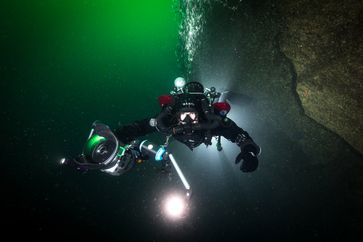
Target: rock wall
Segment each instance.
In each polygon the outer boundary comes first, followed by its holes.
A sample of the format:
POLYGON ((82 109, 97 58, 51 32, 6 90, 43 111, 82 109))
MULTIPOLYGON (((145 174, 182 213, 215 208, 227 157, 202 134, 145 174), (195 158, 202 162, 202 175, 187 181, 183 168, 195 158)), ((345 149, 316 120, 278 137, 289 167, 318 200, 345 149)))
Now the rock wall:
POLYGON ((363 154, 363 49, 363 1, 350 0, 346 1, 328 0, 319 1, 311 0, 285 0, 279 4, 279 9, 286 22, 286 28, 282 33, 280 40, 280 48, 292 62, 296 72, 296 92, 301 101, 305 114, 342 137, 356 149, 363 154))
MULTIPOLYGON (((312 25, 323 28, 319 8, 322 3, 315 3, 311 1, 275 0, 245 0, 236 5, 238 9, 226 8, 221 4, 217 4, 211 13, 203 34, 204 38, 195 58, 195 80, 200 80, 206 86, 214 85, 218 88, 224 88, 246 95, 248 99, 231 101, 232 109, 229 115, 238 125, 246 130, 262 148, 259 170, 256 174, 257 180, 271 187, 273 191, 268 200, 277 201, 278 194, 281 190, 284 198, 277 202, 276 208, 292 206, 293 218, 284 220, 290 223, 283 228, 302 228, 298 237, 296 231, 290 240, 319 241, 354 241, 349 238, 360 238, 362 229, 363 157, 346 141, 353 142, 334 129, 338 118, 359 117, 359 89, 359 74, 352 71, 354 64, 342 64, 340 69, 335 66, 344 61, 349 53, 351 63, 360 64, 359 56, 356 52, 360 44, 359 25, 345 25, 354 37, 343 34, 355 44, 343 50, 326 48, 320 50, 322 43, 330 46, 329 40, 322 41, 306 40, 304 27, 312 25), (316 107, 327 109, 316 113, 327 118, 322 122, 312 116, 300 91, 305 76, 315 72, 319 73, 327 69, 330 64, 335 64, 330 69, 350 77, 340 81, 335 73, 321 84, 319 93, 309 93, 310 100, 314 100, 316 107), (328 106, 324 103, 331 100, 348 109, 347 103, 351 103, 349 109, 355 112, 352 117, 337 109, 328 110, 328 106), (322 59, 323 54, 336 62, 322 59), (301 17, 310 14, 315 16, 306 18, 301 17), (298 47, 304 41, 305 47, 298 47), (333 118, 324 116, 331 113, 333 118), (307 229, 312 223, 314 228, 307 229), (290 203, 296 197, 298 201, 290 203), (354 28, 355 32, 348 28, 354 28), (334 202, 336 206, 331 207, 334 202)), ((347 127, 350 134, 359 141, 361 132, 351 130, 362 125, 348 118, 342 126, 347 127)), ((358 20, 358 11, 354 16, 349 14, 349 18, 341 21, 346 21, 350 18, 358 20)), ((327 38, 330 33, 327 29, 319 38, 327 38)), ((279 223, 283 220, 273 219, 279 223)), ((331 37, 335 42, 337 37, 331 37)))
MULTIPOLYGON (((301 71, 296 69, 303 65, 309 68, 314 66, 302 60, 299 66, 288 50, 294 53, 301 49, 294 45, 297 41, 289 41, 292 37, 290 32, 295 31, 300 32, 299 27, 288 29, 289 17, 294 18, 297 14, 289 8, 297 9, 295 2, 271 0, 256 1, 251 0, 241 2, 235 11, 219 5, 214 7, 205 30, 203 43, 197 54, 194 68, 195 74, 195 80, 201 80, 207 87, 211 82, 218 88, 224 87, 241 93, 254 100, 249 103, 239 103, 231 108, 241 107, 244 111, 240 113, 246 117, 241 120, 240 125, 248 130, 261 142, 261 146, 271 147, 271 142, 280 147, 271 148, 272 152, 280 148, 283 149, 290 145, 297 146, 307 157, 305 162, 318 165, 332 163, 343 160, 342 154, 351 155, 351 144, 342 139, 342 134, 331 128, 326 124, 335 121, 336 116, 345 116, 339 113, 335 115, 334 119, 319 123, 314 117, 306 115, 306 108, 297 92, 297 86, 300 87, 301 71), (274 137, 278 140, 271 141, 269 137, 274 137), (282 147, 282 136, 286 144, 282 147), (291 48, 287 48, 290 42, 291 48), (223 85, 217 83, 222 81, 223 85)), ((361 126, 347 122, 348 129, 361 126)), ((343 95, 344 99, 357 100, 351 97, 343 95)), ((355 110, 359 110, 359 105, 355 105, 355 110)), ((356 140, 361 137, 358 133, 356 140)), ((353 91, 359 90, 352 87, 353 91)))

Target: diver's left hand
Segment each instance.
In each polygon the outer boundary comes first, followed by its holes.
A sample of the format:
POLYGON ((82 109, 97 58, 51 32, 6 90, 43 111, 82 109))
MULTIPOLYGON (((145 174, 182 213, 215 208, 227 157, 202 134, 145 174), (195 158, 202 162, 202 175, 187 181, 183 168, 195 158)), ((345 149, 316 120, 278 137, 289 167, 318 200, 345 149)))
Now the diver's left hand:
POLYGON ((240 167, 240 170, 243 172, 252 172, 256 170, 258 166, 258 160, 257 156, 253 153, 251 152, 249 152, 245 154, 241 153, 236 157, 235 163, 237 164, 241 162, 242 160, 242 163, 240 167))

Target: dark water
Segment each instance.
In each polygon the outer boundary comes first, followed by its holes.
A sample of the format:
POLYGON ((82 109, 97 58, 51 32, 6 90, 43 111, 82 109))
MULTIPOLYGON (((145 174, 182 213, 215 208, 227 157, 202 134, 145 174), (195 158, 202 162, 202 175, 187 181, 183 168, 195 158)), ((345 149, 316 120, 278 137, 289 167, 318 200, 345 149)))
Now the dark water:
MULTIPOLYGON (((118 1, 2 1, 0 9, 1 63, 0 67, 2 115, 2 133, 3 225, 2 230, 20 228, 21 233, 33 238, 69 238, 123 240, 188 240, 279 241, 333 241, 350 240, 358 235, 362 224, 361 188, 362 158, 341 139, 302 115, 291 88, 293 79, 288 60, 281 54, 273 39, 284 26, 273 1, 231 1, 225 7, 218 1, 214 5, 204 1, 206 7, 194 10, 202 13, 204 27, 198 38, 193 64, 177 63, 181 58, 179 32, 179 24, 184 20, 176 8, 176 2, 146 1, 118 1), (239 149, 223 140, 224 152, 218 153, 214 147, 200 147, 193 152, 174 142, 171 148, 192 185, 194 193, 189 216, 185 220, 173 223, 165 219, 160 211, 163 197, 170 191, 181 189, 181 184, 175 176, 170 180, 160 173, 156 164, 142 164, 123 177, 114 177, 95 172, 84 174, 58 167, 57 162, 64 154, 76 154, 81 148, 93 120, 101 120, 113 127, 152 115, 158 111, 157 96, 168 92, 175 77, 183 74, 200 80, 207 86, 234 89, 246 97, 234 102, 231 118, 250 133, 262 147, 259 170, 251 174, 243 174, 233 162, 239 149), (315 144, 316 140, 323 146, 332 149, 306 148, 306 143, 315 144), (186 73, 186 66, 192 67, 191 74, 186 73)), ((151 140, 161 141, 160 137, 150 136, 151 140)), ((18 237, 20 233, 6 233, 18 237)))

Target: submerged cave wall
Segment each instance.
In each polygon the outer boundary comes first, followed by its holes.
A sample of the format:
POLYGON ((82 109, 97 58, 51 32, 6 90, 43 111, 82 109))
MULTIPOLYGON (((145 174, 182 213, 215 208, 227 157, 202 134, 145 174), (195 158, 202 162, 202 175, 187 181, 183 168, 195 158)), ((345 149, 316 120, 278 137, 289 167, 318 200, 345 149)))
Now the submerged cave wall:
POLYGON ((206 83, 210 82, 216 84, 220 82, 227 88, 243 94, 251 98, 251 102, 232 105, 232 109, 238 106, 242 108, 245 116, 237 117, 241 119, 241 125, 252 133, 265 149, 271 148, 271 153, 279 149, 283 150, 288 146, 292 146, 307 155, 306 163, 313 164, 326 164, 343 159, 342 153, 350 155, 350 147, 336 133, 308 117, 303 109, 300 98, 296 92, 296 80, 298 79, 295 64, 282 49, 282 41, 288 28, 281 7, 288 6, 279 1, 271 0, 250 1, 239 2, 236 9, 226 8, 222 5, 216 5, 210 15, 208 23, 205 29, 204 41, 196 56, 195 69, 195 79, 206 83), (250 125, 242 122, 250 122, 250 125))
POLYGON ((285 20, 285 28, 280 37, 280 46, 282 51, 293 63, 296 73, 296 91, 306 115, 341 136, 359 152, 363 153, 363 65, 363 2, 352 0, 345 1, 329 0, 318 1, 310 0, 285 0, 279 4, 279 9, 285 20))
MULTIPOLYGON (((242 1, 218 1, 209 14, 202 41, 195 58, 193 78, 208 86, 212 85, 234 91, 248 97, 232 103, 231 117, 241 127, 248 131, 254 139, 262 148, 259 170, 251 175, 266 185, 265 189, 256 191, 264 193, 262 202, 273 201, 277 216, 271 215, 277 228, 269 239, 282 240, 280 236, 288 236, 288 240, 315 241, 335 241, 361 237, 362 228, 363 158, 356 150, 362 151, 342 134, 328 125, 344 118, 342 126, 358 141, 361 136, 361 123, 340 110, 345 108, 354 113, 355 118, 360 117, 359 94, 362 90, 359 81, 359 63, 360 40, 358 25, 346 24, 347 33, 343 35, 355 43, 343 50, 329 48, 322 45, 336 44, 338 37, 331 37, 332 43, 314 40, 306 41, 317 46, 313 56, 309 51, 314 50, 309 45, 302 49, 299 44, 305 38, 304 27, 314 23, 318 26, 323 23, 317 22, 321 17, 319 11, 320 4, 312 1, 274 0, 246 0, 242 1), (303 98, 305 93, 300 91, 302 83, 307 80, 303 75, 316 71, 320 72, 327 70, 330 64, 332 79, 324 78, 319 91, 314 93, 309 92, 309 98, 326 110, 315 111, 328 118, 323 122, 310 115, 303 98), (314 14, 299 26, 292 26, 293 20, 298 23, 304 19, 298 14, 314 14), (329 110, 326 102, 334 101, 338 108, 329 110), (290 202, 293 206, 284 212, 278 208, 288 207, 290 202), (222 4, 221 2, 235 3, 235 5, 222 4), (303 11, 295 14, 293 9, 303 11), (271 196, 266 195, 266 191, 271 191, 271 196), (298 54, 306 58, 298 59, 298 54), (331 94, 324 90, 337 92, 331 94), (342 75, 348 75, 343 80, 342 75)), ((341 21, 350 21, 348 17, 342 17, 341 21)), ((321 37, 333 31, 329 30, 325 33, 321 32, 321 37)), ((359 17, 358 11, 355 16, 359 17)))

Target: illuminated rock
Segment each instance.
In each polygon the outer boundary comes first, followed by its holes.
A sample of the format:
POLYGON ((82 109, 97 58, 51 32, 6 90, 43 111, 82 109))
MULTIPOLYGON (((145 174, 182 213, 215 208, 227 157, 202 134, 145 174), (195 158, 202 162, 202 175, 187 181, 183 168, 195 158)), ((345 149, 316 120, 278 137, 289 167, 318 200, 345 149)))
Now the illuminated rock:
POLYGON ((347 1, 294 1, 286 0, 280 5, 281 11, 286 20, 286 30, 282 33, 280 41, 282 50, 293 63, 297 76, 296 90, 306 115, 341 136, 357 150, 363 153, 363 76, 363 29, 361 24, 362 18, 363 2, 351 0, 347 1))

